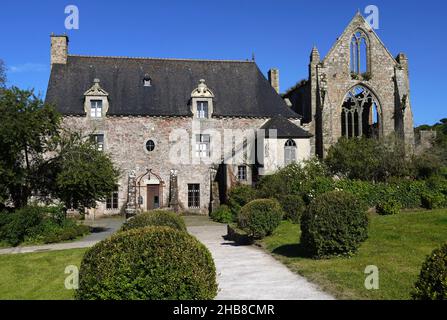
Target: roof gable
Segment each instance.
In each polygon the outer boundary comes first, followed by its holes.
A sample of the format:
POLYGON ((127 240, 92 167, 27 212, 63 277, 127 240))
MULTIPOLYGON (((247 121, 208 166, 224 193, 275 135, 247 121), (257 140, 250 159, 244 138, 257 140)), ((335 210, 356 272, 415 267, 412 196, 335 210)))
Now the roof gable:
POLYGON ((280 115, 277 115, 266 122, 261 128, 262 129, 266 130, 266 137, 269 138, 269 130, 277 130, 276 138, 311 138, 313 135, 308 132, 300 127, 296 125, 286 118, 280 115))

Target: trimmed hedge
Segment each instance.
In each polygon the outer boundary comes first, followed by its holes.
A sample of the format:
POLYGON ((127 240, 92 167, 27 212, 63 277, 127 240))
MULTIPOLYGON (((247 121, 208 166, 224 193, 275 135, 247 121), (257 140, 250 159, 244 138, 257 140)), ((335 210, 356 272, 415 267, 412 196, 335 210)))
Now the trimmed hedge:
POLYGON ((185 232, 168 227, 151 226, 117 233, 110 238, 99 243, 87 251, 82 261, 79 276, 79 288, 74 296, 80 300, 196 300, 213 299, 217 294, 216 271, 212 256, 205 246, 194 237, 185 232))
POLYGON ((133 229, 145 227, 150 226, 164 226, 173 228, 182 231, 186 231, 186 226, 184 221, 182 217, 175 213, 170 211, 158 210, 154 210, 146 212, 137 215, 131 218, 122 225, 121 231, 125 231, 133 229))
POLYGON ((283 213, 280 205, 276 199, 259 199, 258 200, 254 200, 244 206, 241 210, 238 216, 238 225, 253 237, 259 239, 271 234, 279 225, 283 217, 283 213))
POLYGON ((232 213, 229 207, 225 205, 221 205, 214 211, 210 213, 210 218, 214 221, 221 223, 230 223, 234 221, 234 218, 232 213))
POLYGON ((308 209, 303 215, 301 219, 301 244, 310 256, 317 258, 324 258, 339 255, 349 255, 355 252, 363 241, 367 239, 368 218, 366 212, 366 206, 362 203, 353 195, 349 193, 340 191, 332 191, 324 194, 318 197, 309 205, 308 209))
POLYGON ((440 248, 436 249, 428 256, 423 264, 413 292, 412 293, 412 298, 416 300, 447 300, 447 243, 440 248))
POLYGON ((284 218, 292 222, 292 223, 299 224, 302 215, 306 207, 304 202, 301 196, 295 195, 286 195, 284 196, 279 196, 279 202, 284 212, 284 218))
POLYGON ((65 218, 65 214, 61 207, 32 206, 28 206, 12 212, 6 212, 0 213, 0 242, 4 242, 12 246, 16 246, 25 243, 35 244, 38 243, 53 243, 73 240, 90 232, 90 228, 83 225, 79 225, 73 220, 65 218))

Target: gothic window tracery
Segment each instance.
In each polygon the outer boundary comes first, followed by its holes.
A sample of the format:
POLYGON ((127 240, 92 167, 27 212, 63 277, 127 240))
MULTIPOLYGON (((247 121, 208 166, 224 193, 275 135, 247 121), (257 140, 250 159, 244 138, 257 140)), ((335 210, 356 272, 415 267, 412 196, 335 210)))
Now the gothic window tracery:
POLYGON ((381 121, 381 113, 379 104, 373 93, 366 87, 359 85, 350 89, 343 103, 341 117, 342 135, 349 138, 354 137, 359 137, 363 136, 370 137, 378 137, 380 133, 381 121))

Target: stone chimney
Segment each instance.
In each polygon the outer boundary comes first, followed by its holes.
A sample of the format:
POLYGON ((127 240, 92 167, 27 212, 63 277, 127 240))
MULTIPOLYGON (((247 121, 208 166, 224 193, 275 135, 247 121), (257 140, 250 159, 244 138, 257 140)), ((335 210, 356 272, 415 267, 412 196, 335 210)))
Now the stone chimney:
POLYGON ((268 71, 268 79, 271 85, 279 95, 280 92, 279 81, 279 70, 275 68, 273 68, 268 71))
POLYGON ((54 64, 67 64, 68 46, 69 39, 67 35, 55 35, 53 34, 49 37, 51 37, 51 66, 54 64))

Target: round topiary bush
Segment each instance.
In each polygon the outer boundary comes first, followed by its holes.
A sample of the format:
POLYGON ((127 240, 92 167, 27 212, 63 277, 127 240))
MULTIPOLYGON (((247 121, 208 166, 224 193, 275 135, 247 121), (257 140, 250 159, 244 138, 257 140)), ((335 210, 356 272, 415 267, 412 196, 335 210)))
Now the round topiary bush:
POLYGON ((217 209, 210 213, 210 218, 214 221, 221 223, 229 223, 233 222, 234 218, 234 217, 229 207, 225 205, 220 205, 217 209))
POLYGON ((447 243, 440 248, 436 249, 428 256, 423 264, 417 281, 415 284, 415 288, 412 294, 412 298, 416 300, 447 300, 447 243))
POLYGON ((184 221, 182 217, 175 213, 170 211, 158 210, 154 210, 146 212, 137 215, 131 218, 122 225, 121 231, 126 231, 132 229, 144 227, 149 226, 164 226, 173 228, 182 231, 186 231, 186 226, 184 221))
POLYGON ((305 205, 304 201, 301 196, 297 195, 285 195, 278 197, 279 202, 284 212, 284 218, 290 220, 292 223, 299 224, 302 215, 305 209, 305 205))
POLYGON ((357 249, 362 241, 367 239, 368 218, 366 211, 366 206, 350 193, 339 191, 332 191, 319 196, 312 201, 301 219, 301 244, 304 250, 310 255, 316 258, 323 258, 338 255, 348 255, 354 253, 357 249))
POLYGON ((258 199, 250 202, 243 207, 242 207, 238 217, 238 225, 252 236, 255 238, 262 238, 272 233, 279 225, 282 219, 283 213, 280 205, 278 201, 274 199, 258 199))
POLYGON ((189 300, 212 299, 217 295, 216 273, 215 266, 211 255, 205 246, 192 236, 185 232, 166 227, 151 226, 117 233, 110 238, 100 242, 86 252, 81 264, 79 276, 79 288, 76 293, 76 298, 80 300, 189 300))
POLYGON ((399 214, 402 207, 400 203, 397 201, 393 199, 387 199, 389 200, 380 201, 376 206, 376 212, 380 215, 392 215, 399 214))

